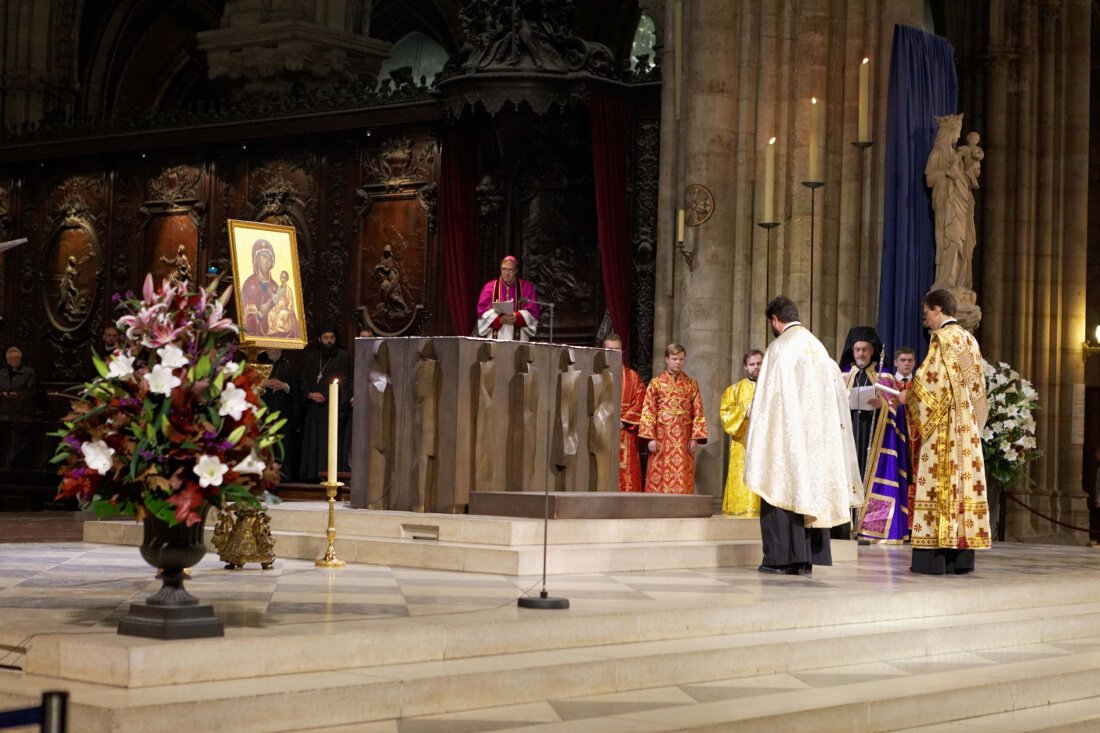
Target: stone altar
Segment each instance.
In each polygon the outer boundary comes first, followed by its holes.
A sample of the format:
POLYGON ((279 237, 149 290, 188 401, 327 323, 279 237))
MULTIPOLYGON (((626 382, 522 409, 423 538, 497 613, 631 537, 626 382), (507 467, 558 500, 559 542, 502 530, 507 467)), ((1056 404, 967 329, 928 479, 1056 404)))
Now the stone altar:
POLYGON ((512 342, 460 337, 412 337, 355 339, 355 406, 353 412, 351 506, 357 508, 453 513, 464 513, 472 491, 618 491, 618 435, 620 422, 621 356, 618 351, 564 345, 512 342))

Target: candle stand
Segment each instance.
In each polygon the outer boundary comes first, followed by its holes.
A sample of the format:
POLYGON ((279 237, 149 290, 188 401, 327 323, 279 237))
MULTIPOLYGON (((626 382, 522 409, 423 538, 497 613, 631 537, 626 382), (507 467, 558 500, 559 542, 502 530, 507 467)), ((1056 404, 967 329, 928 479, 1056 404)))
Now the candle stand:
POLYGON ((335 481, 327 481, 320 484, 325 487, 328 500, 328 521, 326 534, 328 542, 328 546, 323 557, 314 562, 316 567, 333 568, 342 568, 346 566, 345 562, 337 558, 334 547, 334 542, 336 537, 335 522, 335 509, 336 497, 339 487, 343 486, 343 482, 335 481))

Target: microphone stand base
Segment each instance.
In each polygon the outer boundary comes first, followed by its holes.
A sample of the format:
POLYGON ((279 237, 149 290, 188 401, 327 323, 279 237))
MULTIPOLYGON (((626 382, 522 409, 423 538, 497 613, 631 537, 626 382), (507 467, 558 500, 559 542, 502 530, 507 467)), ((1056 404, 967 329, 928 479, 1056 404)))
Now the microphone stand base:
POLYGON ((542 591, 538 597, 526 596, 519 598, 517 602, 518 607, 523 608, 542 610, 569 609, 570 605, 569 600, 565 598, 549 597, 546 591, 542 591))

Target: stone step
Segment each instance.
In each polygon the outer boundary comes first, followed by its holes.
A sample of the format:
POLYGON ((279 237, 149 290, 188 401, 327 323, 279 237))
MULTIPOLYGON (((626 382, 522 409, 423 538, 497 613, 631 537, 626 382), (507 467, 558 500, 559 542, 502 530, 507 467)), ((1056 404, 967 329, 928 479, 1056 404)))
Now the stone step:
MULTIPOLYGON (((1067 668, 1064 658, 999 665, 995 676, 969 670, 930 673, 872 681, 841 683, 820 688, 785 691, 764 690, 761 695, 745 694, 744 686, 736 694, 713 702, 635 705, 639 710, 559 722, 486 727, 496 733, 578 733, 582 731, 737 733, 805 730, 817 733, 885 733, 898 730, 908 733, 973 733, 999 731, 1091 732, 1100 717, 1094 685, 1100 680, 1100 651, 1074 660, 1067 668), (990 711, 975 717, 975 711, 990 711)), ((503 720, 521 718, 519 706, 472 711, 462 715, 425 716, 401 721, 410 730, 445 730, 465 720, 503 720)), ((387 733, 398 730, 391 720, 349 728, 332 727, 311 729, 306 733, 387 733)), ((630 705, 615 704, 630 694, 580 697, 575 705, 625 709, 630 705)), ((720 699, 723 686, 738 687, 736 677, 708 687, 720 699)), ((570 702, 555 698, 556 705, 570 702)), ((655 690, 644 696, 653 699, 655 690)))
MULTIPOLYGON (((814 623, 808 598, 803 609, 792 603, 761 604, 784 617, 771 629, 714 635, 667 610, 653 641, 598 643, 612 625, 604 617, 572 619, 572 642, 531 632, 534 624, 494 624, 508 633, 490 635, 483 622, 438 632, 430 622, 399 640, 385 631, 365 643, 358 634, 338 633, 328 646, 316 636, 304 637, 297 667, 308 668, 310 659, 329 662, 328 668, 309 673, 282 670, 267 644, 240 638, 154 647, 135 639, 111 646, 130 650, 131 670, 145 664, 142 690, 108 686, 125 666, 101 651, 91 658, 98 634, 83 654, 67 639, 44 655, 53 659, 89 657, 83 680, 71 683, 74 728, 83 731, 168 731, 226 726, 239 731, 287 731, 425 716, 544 700, 549 690, 560 699, 791 672, 1093 637, 1100 621, 1100 601, 1065 605, 1035 605, 930 618, 919 615, 863 624, 837 623, 835 609, 823 609, 834 621, 814 623), (342 648, 355 665, 340 669, 337 657, 342 648), (245 672, 252 679, 232 679, 245 672)), ((751 702, 743 698, 693 706, 689 714, 680 706, 620 716, 639 730, 836 730, 877 731, 937 723, 1092 696, 1100 683, 1100 651, 973 670, 906 676, 902 687, 897 679, 849 684, 839 696, 835 687, 771 695, 751 702)), ((38 680, 30 667, 24 682, 34 688, 38 680)))
MULTIPOLYGON (((534 519, 398 512, 378 512, 340 508, 336 513, 337 539, 335 545, 337 557, 348 562, 519 576, 542 574, 544 521, 534 519)), ((721 567, 754 567, 761 559, 758 521, 720 517, 700 518, 616 519, 557 519, 548 524, 547 574, 591 573, 721 567)), ((312 560, 326 552, 327 505, 319 501, 278 505, 269 509, 277 557, 312 560)), ((142 528, 131 521, 87 522, 83 539, 89 542, 138 546, 142 538, 142 528)), ((854 562, 858 556, 855 542, 833 542, 834 562, 854 562)), ((213 521, 208 521, 207 537, 211 537, 213 521)))

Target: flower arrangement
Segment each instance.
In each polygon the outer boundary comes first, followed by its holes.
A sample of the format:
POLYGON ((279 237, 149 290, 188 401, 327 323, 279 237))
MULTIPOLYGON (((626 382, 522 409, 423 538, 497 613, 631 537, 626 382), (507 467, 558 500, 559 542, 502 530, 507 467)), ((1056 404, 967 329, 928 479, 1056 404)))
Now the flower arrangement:
POLYGON ((140 299, 131 292, 113 297, 122 315, 116 322, 126 339, 114 353, 93 357, 99 377, 83 385, 63 421, 63 429, 51 434, 61 439, 51 462, 61 465, 59 497, 75 497, 100 516, 152 514, 172 525, 182 522, 190 526, 202 520, 204 504, 240 503, 258 505, 257 495, 279 483, 280 431, 285 421, 264 407, 258 396, 261 376, 234 360, 237 326, 223 314, 231 289, 216 295, 217 282, 192 292, 186 282, 155 289, 152 275, 148 275, 140 299))
POLYGON ((1030 382, 1004 362, 993 364, 986 362, 983 364, 989 410, 987 421, 981 435, 987 477, 1001 487, 1010 488, 1024 473, 1028 463, 1042 456, 1035 439, 1036 423, 1033 414, 1038 408, 1039 395, 1030 382))

